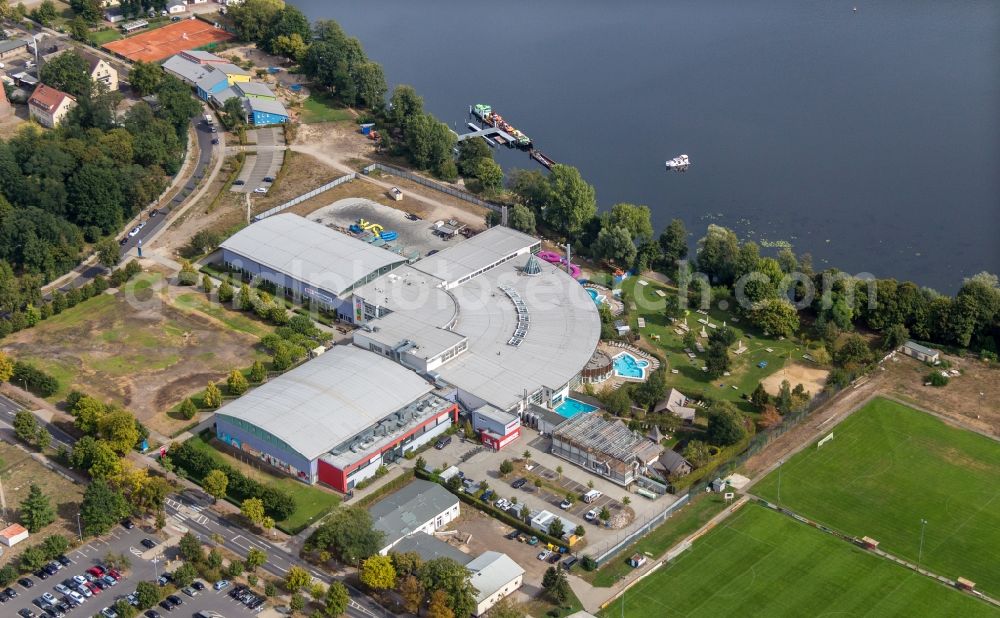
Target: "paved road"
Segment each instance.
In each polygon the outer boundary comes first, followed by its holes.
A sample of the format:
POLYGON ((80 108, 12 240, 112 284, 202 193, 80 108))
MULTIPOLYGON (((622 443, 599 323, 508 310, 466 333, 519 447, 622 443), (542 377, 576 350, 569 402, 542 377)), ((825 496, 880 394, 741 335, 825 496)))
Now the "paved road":
MULTIPOLYGON (((332 578, 314 567, 264 538, 228 521, 208 508, 212 503, 212 498, 198 489, 186 489, 167 497, 166 504, 169 525, 189 530, 211 545, 213 535, 219 535, 223 540, 223 546, 242 557, 246 556, 251 547, 262 549, 268 553, 268 561, 262 569, 282 579, 293 565, 305 568, 316 578, 328 584, 332 578)), ((139 548, 139 541, 145 536, 156 539, 156 535, 143 533, 137 528, 131 531, 118 528, 106 537, 90 541, 70 555, 71 559, 86 562, 89 567, 109 551, 134 555, 133 566, 139 579, 154 579, 162 571, 158 563, 151 562, 139 548)), ((374 618, 391 615, 359 590, 349 588, 351 595, 351 606, 346 614, 352 618, 374 618)), ((23 407, 6 397, 0 396, 0 427, 11 428, 15 413, 23 407)), ((18 589, 22 594, 16 601, 12 611, 7 612, 10 602, 0 609, 0 616, 15 615, 17 608, 29 606, 32 599, 48 589, 35 587, 28 591, 18 589), (27 592, 38 592, 32 596, 27 592)), ((53 442, 73 445, 73 438, 53 425, 38 419, 53 435, 53 442)), ((242 605, 223 594, 220 598, 246 612, 242 605)), ((198 606, 193 609, 212 609, 229 616, 232 610, 198 606)), ((100 609, 92 600, 93 609, 86 610, 92 615, 100 609)), ((62 570, 57 580, 49 580, 53 586, 64 578, 62 570)), ((124 594, 134 589, 134 581, 131 586, 124 594)), ((169 550, 168 556, 173 557, 174 550, 169 550)))

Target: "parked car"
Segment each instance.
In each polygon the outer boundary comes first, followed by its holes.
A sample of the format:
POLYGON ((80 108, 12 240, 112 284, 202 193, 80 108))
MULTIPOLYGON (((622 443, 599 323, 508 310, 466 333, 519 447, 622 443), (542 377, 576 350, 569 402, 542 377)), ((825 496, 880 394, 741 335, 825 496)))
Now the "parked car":
POLYGON ((198 593, 196 590, 189 586, 182 588, 182 592, 187 595, 187 596, 192 597, 196 596, 198 593))
POLYGON ((95 577, 102 577, 105 572, 102 566, 95 566, 87 569, 86 573, 87 573, 95 577))
POLYGON ((130 519, 124 519, 121 523, 122 527, 128 530, 132 530, 135 526, 134 522, 130 519))
POLYGON ((155 610, 151 609, 146 611, 143 615, 147 618, 161 618, 161 614, 155 610))
POLYGON ((119 581, 109 574, 107 574, 101 579, 109 586, 116 586, 119 581))
POLYGON ((274 178, 274 177, 269 176, 265 176, 263 179, 264 182, 273 183, 275 179, 274 178))
POLYGON ((39 579, 44 581, 44 580, 48 579, 49 575, 47 571, 43 568, 44 569, 40 569, 34 573, 35 577, 39 578, 39 579))
POLYGON ((592 509, 587 512, 584 516, 585 520, 590 521, 595 521, 597 518, 597 513, 596 511, 592 509))
POLYGON ((183 600, 179 597, 175 595, 169 595, 167 598, 175 607, 183 604, 183 600))
POLYGON ((107 575, 109 575, 114 578, 114 579, 119 581, 123 579, 124 577, 118 570, 114 569, 109 569, 107 573, 107 575))
POLYGON ((554 552, 548 557, 547 561, 552 564, 558 563, 562 558, 562 554, 558 552, 554 552))
POLYGON ((237 186, 243 186, 245 183, 245 181, 241 179, 236 179, 233 184, 237 186))
POLYGON ((69 593, 70 589, 66 586, 64 584, 60 583, 55 586, 54 589, 61 594, 65 595, 69 593))
POLYGON ((34 618, 34 613, 30 609, 26 608, 22 608, 16 613, 23 618, 34 618))
POLYGON ((522 477, 523 478, 519 478, 511 483, 511 487, 515 489, 519 489, 527 483, 527 479, 522 477))
POLYGON ((205 584, 199 580, 197 580, 192 583, 192 587, 196 590, 199 591, 203 591, 205 588, 205 584))
POLYGON ((94 595, 86 584, 80 584, 74 589, 85 598, 89 598, 94 595))
POLYGON ((18 580, 18 582, 23 588, 29 589, 33 587, 34 583, 29 577, 25 577, 18 580))
POLYGON ((117 613, 109 607, 106 607, 101 610, 101 615, 107 618, 117 618, 117 613))
POLYGON ((50 604, 50 605, 55 603, 56 601, 55 597, 50 593, 46 592, 41 595, 41 597, 46 603, 50 604))
POLYGON ((561 562, 560 566, 565 570, 569 570, 578 562, 578 558, 574 556, 570 556, 561 562))
POLYGON ((140 542, 144 548, 151 549, 157 546, 156 542, 149 538, 145 538, 140 542))
POLYGON ((4 599, 10 600, 18 596, 18 594, 16 590, 10 587, 6 587, 1 593, 4 599))
POLYGON ((538 561, 543 561, 547 560, 552 553, 549 550, 545 549, 547 550, 542 550, 537 556, 538 561))
POLYGON ((59 563, 63 565, 64 566, 68 566, 73 563, 72 562, 69 558, 64 555, 60 555, 57 559, 59 563))
POLYGON ((530 546, 534 546, 538 545, 539 541, 538 537, 536 536, 531 536, 529 540, 527 542, 530 546))
POLYGON ((75 590, 70 590, 68 597, 77 602, 77 604, 81 604, 85 601, 85 597, 81 594, 75 590))
POLYGON ((521 535, 520 531, 519 531, 515 529, 506 535, 504 537, 510 540, 517 540, 520 536, 521 535))
POLYGON ((261 194, 266 194, 267 192, 267 188, 265 187, 258 187, 254 189, 254 193, 261 194))
POLYGON ((560 508, 564 510, 568 509, 573 505, 572 501, 568 499, 564 499, 559 505, 560 508))
POLYGON ((452 436, 441 436, 435 443, 434 447, 438 450, 442 450, 452 442, 452 436))
POLYGON ((227 580, 219 580, 212 586, 216 591, 220 591, 226 588, 231 583, 227 580))
POLYGON ((78 585, 80 585, 84 584, 88 581, 87 578, 81 575, 75 575, 77 576, 73 576, 72 580, 78 585))

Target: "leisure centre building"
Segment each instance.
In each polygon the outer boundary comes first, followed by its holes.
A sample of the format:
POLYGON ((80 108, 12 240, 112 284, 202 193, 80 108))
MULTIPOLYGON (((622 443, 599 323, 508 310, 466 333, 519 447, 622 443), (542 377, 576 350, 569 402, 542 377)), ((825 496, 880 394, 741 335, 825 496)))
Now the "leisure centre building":
POLYGON ((436 437, 455 421, 460 408, 474 419, 485 443, 499 449, 517 438, 524 413, 532 407, 554 408, 568 396, 595 350, 601 329, 596 305, 583 287, 566 272, 535 257, 540 241, 509 228, 495 227, 410 265, 404 257, 291 214, 280 214, 252 224, 221 244, 226 266, 267 280, 296 298, 310 297, 359 327, 353 334, 353 346, 337 346, 220 409, 216 429, 219 438, 310 483, 320 481, 344 492, 373 475, 379 466, 436 437))

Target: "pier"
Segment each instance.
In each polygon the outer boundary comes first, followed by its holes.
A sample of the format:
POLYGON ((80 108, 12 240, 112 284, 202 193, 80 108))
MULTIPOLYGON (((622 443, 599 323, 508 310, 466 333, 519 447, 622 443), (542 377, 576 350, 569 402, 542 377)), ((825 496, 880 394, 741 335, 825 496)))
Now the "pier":
POLYGON ((508 146, 516 143, 516 140, 508 133, 498 128, 492 127, 487 127, 477 131, 473 131, 469 133, 458 135, 457 140, 459 142, 476 137, 491 138, 495 139, 498 137, 504 140, 508 146))

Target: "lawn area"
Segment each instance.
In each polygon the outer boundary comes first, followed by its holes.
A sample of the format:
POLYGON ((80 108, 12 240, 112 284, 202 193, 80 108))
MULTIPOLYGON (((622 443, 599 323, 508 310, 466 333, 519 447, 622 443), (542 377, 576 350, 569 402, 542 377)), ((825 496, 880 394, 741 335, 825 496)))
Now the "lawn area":
MULTIPOLYGON (((696 321, 703 318, 720 327, 725 323, 737 333, 737 338, 749 349, 741 355, 730 355, 733 360, 732 375, 710 380, 700 368, 704 366, 705 353, 697 353, 697 358, 691 360, 684 351, 683 337, 675 333, 672 325, 665 314, 666 299, 656 294, 657 289, 670 296, 676 294, 676 289, 639 277, 630 277, 621 283, 621 288, 630 303, 635 303, 637 309, 630 312, 630 324, 634 332, 638 332, 646 342, 655 346, 668 362, 669 368, 678 370, 678 374, 667 374, 667 384, 692 398, 698 399, 704 397, 731 401, 739 405, 746 412, 757 412, 742 397, 751 393, 760 381, 779 370, 787 363, 800 359, 806 350, 792 340, 764 337, 762 333, 746 324, 734 323, 735 312, 720 310, 715 301, 707 317, 692 310, 686 319, 690 328, 698 333, 704 326, 696 321), (646 326, 640 329, 637 324, 638 317, 644 318, 646 326), (762 361, 768 363, 764 369, 757 366, 762 361), (648 284, 639 285, 640 279, 648 284), (661 336, 657 342, 654 335, 661 336)), ((698 340, 707 348, 707 339, 698 340)), ((713 329, 704 327, 708 333, 713 329)))
POLYGON ((660 618, 666 616, 813 616, 837 614, 847 616, 1000 616, 1000 612, 987 604, 764 507, 751 503, 744 507, 674 560, 640 582, 600 613, 601 618, 660 618))
POLYGON ((274 474, 247 464, 216 448, 200 434, 190 439, 188 443, 207 453, 218 462, 227 464, 239 470, 248 476, 268 485, 281 489, 291 495, 297 505, 294 514, 286 520, 276 522, 278 528, 290 534, 296 533, 324 515, 340 503, 340 498, 336 494, 305 484, 285 475, 274 474))
POLYGON ((302 108, 302 122, 307 123, 335 122, 353 120, 354 117, 348 109, 342 107, 327 96, 314 92, 304 100, 302 108))
MULTIPOLYGON (((916 563, 920 552, 921 520, 926 520, 921 564, 932 571, 954 579, 961 576, 976 582, 979 589, 994 595, 1000 594, 1000 572, 997 568, 1000 539, 1000 444, 986 437, 948 425, 937 418, 888 400, 875 399, 830 431, 835 436, 820 448, 808 447, 781 466, 780 505, 854 536, 869 536, 881 542, 880 548, 916 563)), ((756 494, 778 504, 776 471, 755 486, 756 494)))
POLYGON ((90 33, 90 38, 94 46, 100 46, 107 43, 121 39, 122 35, 118 29, 114 28, 105 28, 95 32, 90 33))
POLYGON ((217 303, 209 302, 203 293, 191 292, 178 295, 174 300, 174 304, 179 308, 203 313, 217 319, 232 330, 243 332, 259 337, 263 337, 274 330, 266 324, 245 314, 231 310, 217 303))
POLYGON ((672 546, 697 530, 716 514, 723 510, 726 505, 722 497, 716 493, 699 495, 664 522, 596 571, 591 572, 581 571, 577 574, 597 587, 610 587, 622 576, 633 571, 627 563, 627 558, 636 553, 646 554, 657 558, 663 555, 672 546))

